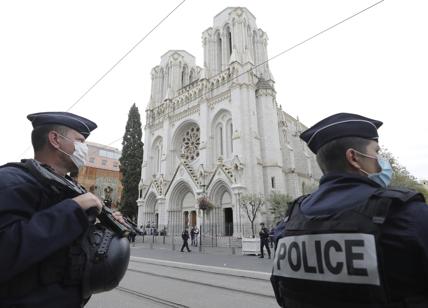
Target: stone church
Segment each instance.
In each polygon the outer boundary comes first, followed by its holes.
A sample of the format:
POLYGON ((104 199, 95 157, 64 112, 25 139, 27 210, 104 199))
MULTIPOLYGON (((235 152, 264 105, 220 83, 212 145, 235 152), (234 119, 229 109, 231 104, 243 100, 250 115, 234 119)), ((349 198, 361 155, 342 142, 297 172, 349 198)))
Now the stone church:
MULTIPOLYGON (((304 125, 281 109, 276 100, 274 80, 269 68, 267 49, 268 35, 256 25, 256 18, 248 9, 240 7, 229 7, 215 16, 213 25, 202 33, 204 56, 204 68, 195 65, 195 56, 184 50, 171 50, 162 55, 160 64, 152 69, 151 95, 146 111, 146 124, 144 129, 145 145, 138 203, 138 225, 155 224, 160 230, 165 226, 170 234, 181 234, 183 227, 204 224, 214 227, 217 235, 240 237, 249 234, 248 217, 240 207, 240 198, 246 194, 254 194, 268 198, 274 191, 296 197, 316 186, 321 174, 313 154, 299 138, 299 134, 306 129, 304 125), (198 208, 196 200, 205 195, 213 206, 204 211, 198 208)), ((257 226, 262 221, 273 224, 267 201, 254 222, 257 226)))

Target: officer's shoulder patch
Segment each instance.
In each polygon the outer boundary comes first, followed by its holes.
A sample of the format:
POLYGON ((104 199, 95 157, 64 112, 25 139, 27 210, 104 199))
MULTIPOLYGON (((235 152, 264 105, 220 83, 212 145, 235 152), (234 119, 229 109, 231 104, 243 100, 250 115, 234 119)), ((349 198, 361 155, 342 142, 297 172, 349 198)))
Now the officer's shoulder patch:
POLYGON ((393 188, 383 189, 377 190, 372 196, 384 198, 396 199, 404 203, 411 201, 420 201, 424 202, 425 200, 422 194, 415 191, 409 189, 392 187, 393 188))

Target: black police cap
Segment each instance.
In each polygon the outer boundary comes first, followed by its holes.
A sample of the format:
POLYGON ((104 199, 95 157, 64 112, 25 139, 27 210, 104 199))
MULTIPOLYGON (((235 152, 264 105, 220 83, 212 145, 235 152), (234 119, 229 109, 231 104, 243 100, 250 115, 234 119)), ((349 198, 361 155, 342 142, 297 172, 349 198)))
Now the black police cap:
POLYGON ((337 113, 322 120, 303 132, 300 136, 301 139, 306 142, 311 151, 316 154, 321 147, 327 143, 333 140, 344 137, 359 137, 373 140, 377 140, 378 136, 377 130, 383 123, 380 121, 364 117, 356 114, 346 113, 337 113))
POLYGON ((83 135, 86 139, 90 134, 90 132, 97 128, 96 124, 88 119, 68 112, 42 112, 30 114, 26 117, 32 122, 33 129, 45 125, 50 125, 54 124, 61 125, 71 128, 83 135))

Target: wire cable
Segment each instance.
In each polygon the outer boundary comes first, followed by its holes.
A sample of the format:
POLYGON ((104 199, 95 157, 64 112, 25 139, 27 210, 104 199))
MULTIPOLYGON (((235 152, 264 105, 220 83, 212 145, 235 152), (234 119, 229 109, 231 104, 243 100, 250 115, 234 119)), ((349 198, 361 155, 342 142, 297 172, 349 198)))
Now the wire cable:
MULTIPOLYGON (((114 69, 133 51, 153 32, 173 13, 187 0, 182 0, 178 5, 163 18, 145 35, 127 52, 111 67, 90 87, 65 111, 69 111, 81 101, 92 89, 96 86, 114 69)), ((21 154, 20 157, 22 157, 31 147, 32 146, 28 146, 21 154)), ((113 143, 117 141, 117 140, 113 142, 113 143)))
POLYGON ((80 96, 78 100, 71 105, 66 111, 69 111, 83 99, 96 85, 100 82, 118 65, 139 45, 156 29, 173 13, 187 0, 184 0, 179 4, 167 15, 159 22, 142 38, 127 52, 110 68, 86 91, 80 96))

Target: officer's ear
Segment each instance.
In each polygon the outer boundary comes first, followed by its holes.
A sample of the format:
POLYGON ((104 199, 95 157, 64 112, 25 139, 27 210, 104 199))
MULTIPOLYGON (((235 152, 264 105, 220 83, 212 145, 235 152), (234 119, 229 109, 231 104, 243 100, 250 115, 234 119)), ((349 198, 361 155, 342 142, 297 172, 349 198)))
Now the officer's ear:
POLYGON ((59 139, 61 138, 57 131, 52 130, 50 131, 49 132, 47 136, 49 144, 56 149, 59 149, 60 147, 60 143, 59 139))
POLYGON ((360 158, 356 150, 350 148, 346 150, 345 155, 347 162, 351 169, 357 171, 358 169, 358 171, 362 169, 362 167, 360 163, 360 158))

